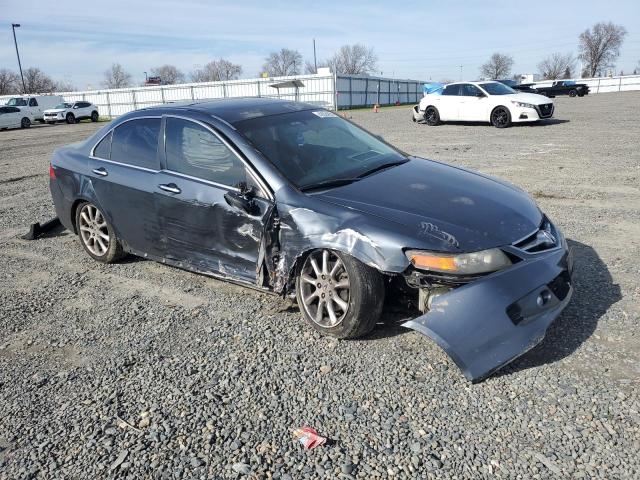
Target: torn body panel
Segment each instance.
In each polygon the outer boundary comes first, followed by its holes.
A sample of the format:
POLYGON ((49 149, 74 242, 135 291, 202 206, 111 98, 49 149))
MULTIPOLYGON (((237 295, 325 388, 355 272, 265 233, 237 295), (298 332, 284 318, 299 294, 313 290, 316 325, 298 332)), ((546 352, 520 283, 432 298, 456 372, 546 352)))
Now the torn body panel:
POLYGON ((572 293, 571 279, 572 265, 571 254, 563 238, 560 248, 530 256, 508 268, 438 296, 432 302, 428 313, 407 322, 403 325, 432 338, 452 359, 468 379, 475 382, 481 380, 535 346, 542 340, 548 327, 568 303, 572 293))

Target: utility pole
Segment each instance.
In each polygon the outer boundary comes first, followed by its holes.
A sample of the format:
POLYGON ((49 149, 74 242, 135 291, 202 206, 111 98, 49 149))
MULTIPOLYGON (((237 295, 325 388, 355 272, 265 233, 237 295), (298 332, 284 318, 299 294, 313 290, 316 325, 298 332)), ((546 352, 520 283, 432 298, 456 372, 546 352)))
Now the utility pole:
POLYGON ((464 80, 463 79, 463 65, 458 66, 460 67, 460 81, 464 80))
POLYGON ((317 73, 317 65, 316 50, 316 46, 315 37, 313 40, 314 64, 314 68, 316 75, 317 73))
POLYGON ((20 27, 20 24, 12 23, 12 28, 15 46, 19 68, 22 81, 23 89, 23 93, 26 94, 26 87, 22 70, 17 43, 15 31, 15 27, 16 28, 20 27))

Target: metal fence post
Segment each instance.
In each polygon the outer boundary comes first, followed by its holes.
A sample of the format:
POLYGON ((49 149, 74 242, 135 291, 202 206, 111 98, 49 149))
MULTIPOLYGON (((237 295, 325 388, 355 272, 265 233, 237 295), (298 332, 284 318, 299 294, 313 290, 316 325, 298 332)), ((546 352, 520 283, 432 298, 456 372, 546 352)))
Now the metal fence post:
POLYGON ((166 103, 165 102, 165 98, 164 91, 163 87, 160 87, 161 99, 162 104, 166 103))
POLYGON ((599 93, 600 84, 601 82, 601 78, 598 78, 598 82, 597 89, 596 93, 599 93))
POLYGON ((261 96, 261 81, 259 80, 257 80, 257 95, 259 99, 261 96))
POLYGON ((334 72, 333 79, 333 93, 334 111, 338 111, 339 108, 338 103, 338 90, 337 92, 338 86, 338 82, 337 73, 334 72))
POLYGON ((190 87, 191 99, 194 100, 195 100, 194 91, 194 87, 192 86, 190 87))
POLYGON ((621 91, 622 77, 622 75, 619 80, 619 91, 618 89, 619 93, 621 91))
POLYGON ((368 85, 369 81, 367 76, 365 84, 365 95, 364 106, 367 107, 368 105, 368 85))
POLYGON ((226 84, 224 83, 222 83, 223 93, 223 97, 226 98, 227 96, 227 91, 226 84))
POLYGON ((352 78, 353 77, 349 76, 349 108, 351 109, 353 105, 353 101, 352 96, 353 96, 352 89, 352 78))
POLYGON ((108 114, 109 118, 112 118, 112 113, 111 109, 110 96, 108 90, 106 93, 107 102, 107 106, 108 114))
POLYGON ((131 90, 133 104, 134 110, 137 110, 137 102, 136 97, 135 90, 131 90))

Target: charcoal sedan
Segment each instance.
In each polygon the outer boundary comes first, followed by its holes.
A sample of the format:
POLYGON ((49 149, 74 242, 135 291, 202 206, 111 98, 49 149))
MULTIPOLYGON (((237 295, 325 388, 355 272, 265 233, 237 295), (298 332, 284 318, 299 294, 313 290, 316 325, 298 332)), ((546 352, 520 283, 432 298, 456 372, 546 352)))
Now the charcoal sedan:
POLYGON ((385 301, 403 303, 414 316, 405 325, 427 335, 441 346, 471 381, 480 380, 537 344, 571 297, 571 256, 563 235, 524 192, 504 182, 460 168, 407 155, 330 111, 308 104, 266 99, 228 99, 158 106, 126 114, 106 126, 84 142, 55 150, 50 169, 50 187, 58 217, 65 227, 78 235, 81 246, 98 262, 115 262, 128 252, 174 266, 296 299, 303 317, 316 330, 342 339, 366 335, 378 323, 385 301))

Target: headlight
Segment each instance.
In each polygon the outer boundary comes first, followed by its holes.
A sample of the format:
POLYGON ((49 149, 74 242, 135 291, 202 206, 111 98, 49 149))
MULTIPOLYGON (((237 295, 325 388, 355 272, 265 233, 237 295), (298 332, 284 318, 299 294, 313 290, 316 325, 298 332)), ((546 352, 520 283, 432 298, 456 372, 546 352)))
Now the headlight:
POLYGON ((519 107, 526 108, 530 108, 535 109, 535 106, 532 104, 521 102, 515 101, 513 101, 511 102, 519 107))
POLYGON ((492 272, 506 267, 512 264, 510 260, 502 250, 498 249, 489 249, 483 251, 459 254, 448 254, 424 251, 412 250, 405 251, 406 256, 417 269, 428 270, 436 272, 469 275, 492 272))

